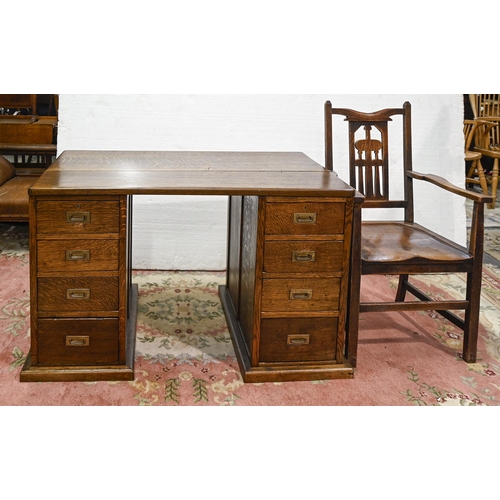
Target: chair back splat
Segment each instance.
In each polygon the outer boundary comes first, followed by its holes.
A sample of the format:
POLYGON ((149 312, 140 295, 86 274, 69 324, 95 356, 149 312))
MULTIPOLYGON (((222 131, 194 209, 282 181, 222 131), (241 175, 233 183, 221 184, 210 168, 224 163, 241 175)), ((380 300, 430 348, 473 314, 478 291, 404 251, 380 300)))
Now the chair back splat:
MULTIPOLYGON (((349 172, 349 184, 366 197, 362 210, 373 208, 404 208, 404 218, 400 220, 361 222, 360 241, 353 241, 352 270, 349 305, 349 341, 351 346, 357 345, 359 314, 366 312, 397 311, 421 311, 434 310, 464 331, 462 357, 467 362, 476 362, 484 231, 484 204, 492 202, 492 196, 465 190, 434 174, 425 174, 414 171, 412 166, 411 123, 411 105, 406 101, 401 108, 391 108, 369 113, 343 108, 334 108, 328 100, 325 104, 325 167, 333 172, 333 115, 343 115, 348 124, 349 172), (473 211, 470 243, 467 248, 457 244, 434 231, 414 222, 414 203, 413 180, 430 183, 446 191, 472 200, 474 204, 473 211), (465 298, 437 300, 420 290, 410 276, 435 273, 467 273, 467 282, 465 298), (394 300, 389 302, 360 302, 361 276, 368 274, 399 275, 399 281, 394 300), (394 127, 388 126, 396 115, 401 115, 402 127, 402 160, 393 164, 389 160, 389 134, 394 140, 394 127), (402 164, 403 173, 403 196, 392 196, 391 170, 402 164), (453 310, 465 310, 464 317, 458 316, 453 310), (407 300, 407 294, 413 296, 407 300)), ((356 366, 356 350, 350 349, 350 363, 356 366)))

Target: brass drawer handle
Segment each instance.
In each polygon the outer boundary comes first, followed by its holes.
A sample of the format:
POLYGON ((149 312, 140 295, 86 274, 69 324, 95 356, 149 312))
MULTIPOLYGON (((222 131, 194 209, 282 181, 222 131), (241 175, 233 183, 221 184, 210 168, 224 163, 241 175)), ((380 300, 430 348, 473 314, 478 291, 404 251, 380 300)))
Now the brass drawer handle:
POLYGON ((292 254, 292 261, 295 262, 315 262, 316 258, 316 252, 314 251, 293 251, 292 254))
POLYGON ((66 346, 82 347, 89 346, 89 336, 66 336, 66 346))
POLYGON ((308 334, 293 334, 287 336, 287 345, 309 345, 310 341, 310 335, 308 334))
POLYGON ((69 223, 89 223, 91 220, 91 213, 89 212, 66 212, 66 222, 69 223))
POLYGON ((290 292, 289 296, 290 300, 308 300, 312 299, 313 295, 313 289, 291 289, 290 292))
POLYGON ((317 220, 317 214, 315 213, 294 213, 294 223, 301 224, 316 224, 317 220))
POLYGON ((90 299, 90 289, 67 289, 66 299, 71 299, 84 299, 82 300, 90 299))
POLYGON ((66 250, 66 260, 69 261, 89 261, 90 259, 90 250, 66 250))

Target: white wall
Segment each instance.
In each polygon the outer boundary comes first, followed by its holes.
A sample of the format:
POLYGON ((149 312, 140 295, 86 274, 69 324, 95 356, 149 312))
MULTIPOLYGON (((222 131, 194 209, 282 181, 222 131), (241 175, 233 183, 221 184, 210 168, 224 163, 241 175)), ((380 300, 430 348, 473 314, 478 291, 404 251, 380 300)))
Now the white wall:
MULTIPOLYGON (((323 103, 330 99, 334 106, 370 111, 388 107, 400 107, 406 99, 412 103, 413 154, 414 169, 446 176, 451 181, 463 187, 464 177, 462 122, 463 118, 462 94, 350 95, 305 94, 293 95, 151 95, 60 94, 58 152, 74 149, 97 150, 301 151, 324 166, 323 103)), ((226 199, 222 197, 182 197, 136 196, 134 213, 133 268, 166 269, 224 269, 226 250, 226 199)), ((458 197, 437 195, 437 188, 431 187, 422 191, 416 187, 416 195, 421 201, 416 208, 416 220, 444 233, 448 237, 463 244, 465 240, 465 205, 458 197)), ((342 133, 347 126, 339 116, 334 125, 334 168, 342 178, 347 179, 347 145, 342 133)))

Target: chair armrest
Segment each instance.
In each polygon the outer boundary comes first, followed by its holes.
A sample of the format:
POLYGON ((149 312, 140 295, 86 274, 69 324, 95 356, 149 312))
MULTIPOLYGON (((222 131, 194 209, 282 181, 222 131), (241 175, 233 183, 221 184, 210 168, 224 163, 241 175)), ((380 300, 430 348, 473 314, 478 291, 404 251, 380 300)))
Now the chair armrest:
POLYGON ((473 192, 459 187, 451 183, 444 178, 433 174, 424 174, 413 171, 408 171, 407 174, 412 178, 429 182, 445 190, 464 197, 478 203, 493 203, 493 197, 491 196, 473 192))

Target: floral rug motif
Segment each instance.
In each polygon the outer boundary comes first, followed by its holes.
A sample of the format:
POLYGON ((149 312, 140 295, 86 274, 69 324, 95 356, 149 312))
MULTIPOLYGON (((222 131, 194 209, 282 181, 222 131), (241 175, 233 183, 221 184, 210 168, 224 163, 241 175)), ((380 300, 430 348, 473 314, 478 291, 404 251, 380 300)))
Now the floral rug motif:
POLYGON ((28 264, 29 260, 29 228, 28 224, 22 223, 14 224, 0 223, 0 255, 7 258, 16 258, 20 260, 25 264, 28 264))
MULTIPOLYGON (((484 246, 484 252, 500 262, 500 200, 498 198, 494 209, 485 208, 485 214, 484 223, 485 227, 484 246)), ((466 212, 467 226, 470 230, 470 225, 472 213, 472 207, 473 205, 471 201, 467 200, 466 203, 466 212)))
MULTIPOLYGON (((408 366, 408 379, 415 384, 410 386, 405 394, 407 400, 419 405, 435 404, 444 405, 500 405, 499 395, 495 394, 500 388, 495 380, 500 374, 500 270, 494 266, 485 264, 483 274, 480 320, 480 346, 484 341, 484 350, 479 347, 476 363, 466 364, 467 371, 460 375, 460 382, 469 389, 446 386, 424 382, 414 366, 408 366), (491 377, 492 388, 487 384, 483 388, 484 380, 491 377)), ((457 274, 439 275, 419 276, 413 279, 421 289, 436 299, 461 298, 465 295, 465 276, 457 274)), ((454 351, 456 361, 462 361, 463 332, 442 318, 435 311, 422 311, 414 313, 415 317, 432 318, 436 323, 431 336, 445 348, 454 351)), ((397 286, 397 277, 388 277, 391 287, 394 291, 397 286)), ((417 330, 414 335, 420 335, 417 330)))
POLYGON ((237 398, 233 392, 244 384, 242 379, 218 295, 218 286, 225 283, 225 272, 164 272, 134 271, 134 280, 139 286, 139 297, 136 344, 136 380, 131 384, 138 392, 136 396, 140 404, 152 404, 162 401, 173 404, 196 404, 212 402, 216 404, 233 404, 237 398))
MULTIPOLYGON (((247 406, 368 406, 481 405, 496 406, 500 404, 500 268, 486 263, 483 270, 478 359, 475 364, 466 364, 461 358, 462 332, 432 311, 405 313, 364 313, 360 318, 358 365, 353 380, 326 380, 279 383, 243 383, 217 292, 218 286, 225 281, 225 272, 134 271, 133 279, 139 286, 139 296, 134 381, 98 382, 20 383, 19 374, 29 350, 29 255, 27 249, 27 227, 0 224, 0 275, 3 283, 0 289, 0 405, 7 406, 161 405, 182 406, 234 405, 247 406)), ((462 275, 436 275, 431 277, 415 277, 431 296, 459 297, 466 286, 462 275)), ((364 276, 362 292, 373 300, 392 297, 396 286, 395 277, 364 276)))
POLYGON ((232 348, 218 294, 218 285, 225 283, 225 273, 186 273, 176 272, 168 273, 134 272, 134 282, 139 285, 140 295, 138 310, 138 328, 136 356, 142 356, 151 361, 162 362, 183 357, 201 359, 208 357, 212 359, 221 359, 234 354, 232 348))
POLYGON ((500 262, 500 228, 485 228, 484 244, 486 252, 500 262))
MULTIPOLYGON (((484 216, 484 222, 485 228, 500 228, 500 192, 497 192, 497 198, 496 203, 494 208, 488 208, 485 205, 484 216)), ((467 199, 465 202, 466 213, 467 225, 470 226, 471 216, 472 218, 473 202, 467 199)), ((479 189, 472 189, 479 193, 483 192, 479 189)))

